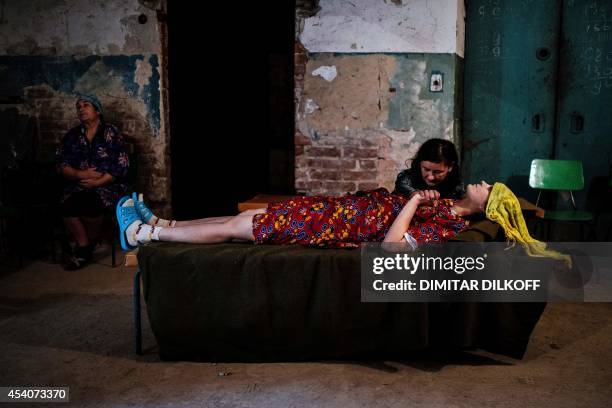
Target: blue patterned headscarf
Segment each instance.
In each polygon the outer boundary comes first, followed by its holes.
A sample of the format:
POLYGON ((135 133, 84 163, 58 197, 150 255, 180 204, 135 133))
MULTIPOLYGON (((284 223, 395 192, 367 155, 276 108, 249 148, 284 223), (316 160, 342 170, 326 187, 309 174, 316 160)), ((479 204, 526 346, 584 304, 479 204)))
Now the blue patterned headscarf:
POLYGON ((77 94, 77 101, 82 100, 89 102, 96 109, 99 114, 103 114, 102 104, 101 103, 95 96, 88 94, 77 94))

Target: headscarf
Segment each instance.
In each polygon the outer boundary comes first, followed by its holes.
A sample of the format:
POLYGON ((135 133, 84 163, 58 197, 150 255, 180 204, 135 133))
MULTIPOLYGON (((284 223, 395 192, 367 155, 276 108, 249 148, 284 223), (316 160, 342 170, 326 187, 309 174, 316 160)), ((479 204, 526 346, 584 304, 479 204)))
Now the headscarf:
POLYGON ((102 115, 103 113, 102 105, 100 101, 94 96, 89 94, 79 94, 81 93, 77 94, 77 102, 81 100, 87 101, 87 102, 91 103, 99 114, 102 115))
POLYGON ((521 209, 519 201, 510 189, 502 183, 495 183, 489 197, 486 208, 486 218, 497 223, 503 228, 506 238, 511 242, 517 242, 524 247, 529 256, 544 257, 549 257, 558 260, 563 260, 571 269, 572 261, 570 255, 564 254, 553 250, 547 249, 546 243, 537 240, 531 237, 528 231, 521 209))

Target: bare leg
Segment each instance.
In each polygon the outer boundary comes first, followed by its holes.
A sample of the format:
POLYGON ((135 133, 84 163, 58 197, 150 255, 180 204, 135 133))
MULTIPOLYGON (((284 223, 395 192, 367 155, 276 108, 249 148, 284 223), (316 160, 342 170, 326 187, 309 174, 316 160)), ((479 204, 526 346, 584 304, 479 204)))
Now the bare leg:
POLYGON ((96 242, 100 238, 102 229, 103 220, 103 216, 96 217, 82 217, 82 222, 84 226, 90 242, 96 242))
POLYGON ((83 224, 78 217, 66 217, 63 219, 66 227, 76 242, 79 247, 84 247, 89 245, 89 241, 87 233, 83 224))
POLYGON ((252 216, 245 216, 239 215, 230 218, 228 221, 221 223, 212 223, 196 224, 171 228, 164 228, 160 231, 159 236, 160 241, 180 242, 189 243, 217 243, 229 241, 233 239, 250 240, 254 240, 252 232, 252 216))
POLYGON ((247 210, 235 216, 211 217, 193 220, 180 221, 176 221, 174 228, 195 225, 199 225, 211 223, 223 223, 227 222, 236 217, 250 216, 251 217, 256 214, 265 212, 266 210, 264 207, 259 209, 255 209, 247 210))
POLYGON ((223 216, 219 217, 209 217, 200 219, 181 221, 176 221, 174 228, 178 227, 182 227, 192 225, 197 225, 209 223, 223 223, 228 221, 235 216, 223 216))

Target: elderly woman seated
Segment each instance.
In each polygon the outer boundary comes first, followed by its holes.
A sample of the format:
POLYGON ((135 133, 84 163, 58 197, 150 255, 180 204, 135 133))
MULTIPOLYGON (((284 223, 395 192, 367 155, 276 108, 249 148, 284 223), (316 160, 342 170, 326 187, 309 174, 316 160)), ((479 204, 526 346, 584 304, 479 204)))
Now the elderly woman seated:
POLYGON ((65 178, 65 184, 62 199, 62 214, 66 227, 76 243, 74 253, 65 267, 68 271, 85 267, 92 259, 92 252, 96 242, 100 237, 104 213, 111 213, 119 198, 128 191, 127 174, 129 163, 123 136, 117 127, 104 120, 102 106, 97 97, 82 94, 77 97, 75 107, 80 124, 68 131, 61 141, 56 153, 57 171, 65 178))
POLYGON ((522 243, 530 254, 550 256, 561 259, 562 255, 546 249, 545 244, 533 239, 528 233, 517 198, 503 183, 497 183, 493 186, 484 182, 468 185, 463 199, 426 200, 427 192, 414 195, 409 199, 382 189, 369 191, 362 195, 296 197, 290 200, 269 204, 266 209, 250 210, 234 216, 209 218, 187 221, 172 221, 159 219, 148 209, 140 196, 124 197, 118 203, 116 211, 120 229, 122 246, 125 250, 153 241, 165 241, 191 243, 219 243, 236 239, 271 244, 298 244, 321 247, 353 247, 362 242, 397 242, 406 241, 417 244, 448 241, 467 227, 468 221, 463 217, 478 213, 485 213, 487 218, 502 225, 508 239, 522 243))

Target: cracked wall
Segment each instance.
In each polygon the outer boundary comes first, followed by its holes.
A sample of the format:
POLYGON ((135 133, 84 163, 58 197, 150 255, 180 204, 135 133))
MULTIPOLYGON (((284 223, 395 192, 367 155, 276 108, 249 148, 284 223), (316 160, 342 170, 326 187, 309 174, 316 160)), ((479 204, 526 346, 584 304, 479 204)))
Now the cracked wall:
MULTIPOLYGON (((138 172, 133 187, 150 197, 156 209, 169 214, 170 206, 170 178, 169 137, 167 129, 167 89, 164 70, 165 23, 157 19, 164 11, 162 1, 77 0, 35 1, 21 2, 0 0, 0 110, 13 111, 35 123, 35 140, 41 150, 50 150, 69 128, 78 124, 74 107, 74 95, 80 92, 95 94, 104 105, 105 119, 119 126, 134 149, 138 160, 138 172)), ((4 134, 3 139, 20 137, 4 134)))
POLYGON ((461 71, 463 43, 463 2, 455 0, 437 2, 422 0, 407 2, 382 2, 375 5, 365 0, 355 1, 321 0, 318 14, 302 19, 298 17, 295 54, 296 146, 296 189, 307 194, 336 194, 382 186, 392 191, 397 173, 404 168, 425 140, 436 136, 459 142, 460 88, 457 78, 461 71), (430 92, 430 80, 433 73, 443 74, 443 92, 430 92))
POLYGON ((314 52, 341 52, 345 53, 358 52, 372 53, 385 52, 420 53, 456 53, 458 49, 462 49, 462 45, 458 44, 464 37, 458 38, 457 33, 461 26, 456 19, 464 5, 462 0, 408 0, 398 1, 384 0, 377 2, 369 0, 321 0, 320 4, 321 10, 314 16, 304 20, 301 41, 308 50, 314 52))

